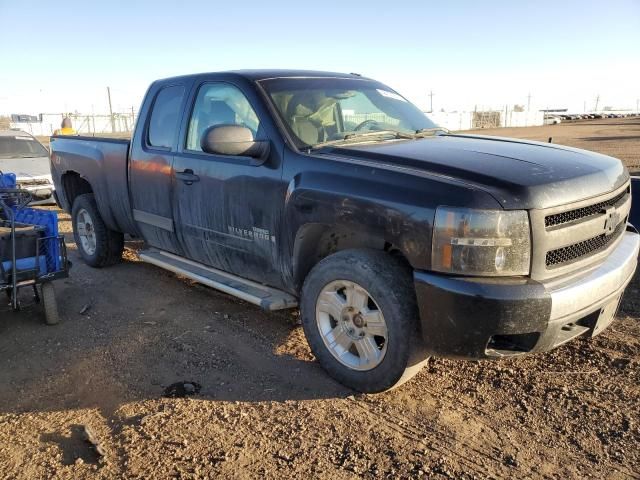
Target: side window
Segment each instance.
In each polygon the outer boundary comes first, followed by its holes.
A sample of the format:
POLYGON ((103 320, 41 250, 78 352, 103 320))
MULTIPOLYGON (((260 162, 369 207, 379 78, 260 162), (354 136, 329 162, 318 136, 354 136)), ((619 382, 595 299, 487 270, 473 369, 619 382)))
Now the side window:
POLYGON ((184 86, 169 86, 160 90, 155 99, 149 122, 148 135, 148 145, 156 147, 171 148, 176 135, 181 112, 180 108, 184 94, 184 86))
POLYGON ((252 131, 255 139, 259 128, 259 119, 244 95, 237 87, 224 83, 212 83, 202 85, 199 89, 190 120, 186 143, 186 150, 201 151, 200 142, 203 134, 209 127, 217 125, 239 125, 247 127, 252 131))

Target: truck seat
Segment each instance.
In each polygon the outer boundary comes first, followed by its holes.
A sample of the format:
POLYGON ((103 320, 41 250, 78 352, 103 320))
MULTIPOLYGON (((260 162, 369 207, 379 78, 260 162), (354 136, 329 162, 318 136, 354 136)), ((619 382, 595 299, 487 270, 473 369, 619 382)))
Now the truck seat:
POLYGON ((300 140, 309 145, 313 145, 324 140, 324 132, 321 126, 317 124, 310 118, 316 111, 311 98, 306 93, 300 93, 293 96, 289 102, 287 108, 287 116, 290 120, 290 125, 294 133, 300 140))

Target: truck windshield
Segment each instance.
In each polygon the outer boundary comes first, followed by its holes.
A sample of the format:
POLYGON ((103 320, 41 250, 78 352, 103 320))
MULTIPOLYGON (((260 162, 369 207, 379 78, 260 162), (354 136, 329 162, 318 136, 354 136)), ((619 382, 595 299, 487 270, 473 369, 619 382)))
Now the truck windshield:
POLYGON ((390 88, 375 81, 357 78, 276 78, 259 81, 260 84, 268 94, 284 124, 299 148, 312 148, 317 145, 335 144, 347 139, 352 142, 359 136, 364 141, 381 141, 385 139, 412 138, 407 136, 437 128, 435 124, 415 106, 390 88))
POLYGON ((40 143, 30 137, 22 136, 0 136, 0 158, 21 158, 44 157, 48 157, 48 152, 40 143))

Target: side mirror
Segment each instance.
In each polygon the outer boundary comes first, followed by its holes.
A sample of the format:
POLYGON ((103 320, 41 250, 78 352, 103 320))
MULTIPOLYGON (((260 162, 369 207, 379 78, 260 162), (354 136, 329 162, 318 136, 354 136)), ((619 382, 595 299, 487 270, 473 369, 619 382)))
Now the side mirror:
POLYGON ((269 150, 269 141, 258 141, 254 140, 252 131, 246 127, 238 125, 216 125, 205 130, 201 139, 201 147, 204 152, 212 154, 239 156, 245 156, 260 160, 262 164, 266 160, 269 150))

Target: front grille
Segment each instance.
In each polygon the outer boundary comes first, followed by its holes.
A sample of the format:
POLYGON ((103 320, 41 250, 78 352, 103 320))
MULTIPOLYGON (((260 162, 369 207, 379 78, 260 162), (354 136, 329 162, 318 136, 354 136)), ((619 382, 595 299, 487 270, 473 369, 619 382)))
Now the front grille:
POLYGON ((629 194, 629 187, 618 195, 610 199, 588 206, 568 211, 550 215, 545 217, 545 227, 550 227, 567 223, 602 213, 604 209, 614 206, 626 199, 629 194))
POLYGON ((575 244, 546 252, 546 267, 552 267, 557 266, 571 262, 606 249, 610 244, 622 234, 626 225, 626 221, 620 222, 611 235, 602 234, 597 236, 575 244))

